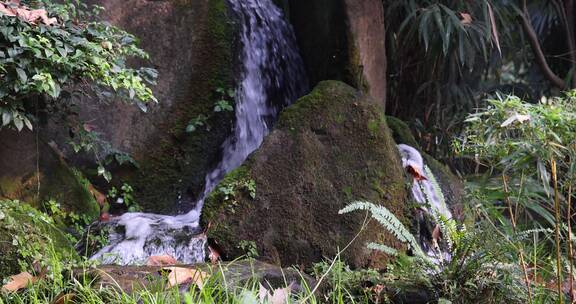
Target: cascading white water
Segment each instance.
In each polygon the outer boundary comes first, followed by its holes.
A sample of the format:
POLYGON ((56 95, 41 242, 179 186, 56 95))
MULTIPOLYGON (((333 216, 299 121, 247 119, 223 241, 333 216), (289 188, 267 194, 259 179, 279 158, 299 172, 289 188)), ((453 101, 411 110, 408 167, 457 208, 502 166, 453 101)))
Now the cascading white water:
POLYGON ((194 263, 203 261, 205 256, 204 252, 205 238, 193 236, 200 234, 199 219, 205 198, 215 187, 227 173, 241 165, 251 153, 259 147, 282 107, 287 106, 307 91, 307 80, 292 28, 285 20, 281 10, 273 4, 271 0, 229 0, 232 7, 237 16, 242 50, 240 59, 243 65, 241 80, 237 87, 235 99, 236 123, 234 133, 223 145, 223 159, 206 177, 205 189, 195 208, 186 214, 173 216, 139 213, 127 213, 110 221, 114 228, 109 237, 109 244, 92 257, 106 263, 133 264, 143 262, 151 255, 170 254, 183 263, 194 263))
MULTIPOLYGON (((408 145, 403 144, 399 144, 398 149, 400 153, 402 161, 402 165, 407 171, 411 173, 414 178, 411 191, 412 196, 417 203, 421 204, 423 209, 437 222, 433 224, 438 224, 438 221, 452 219, 452 214, 446 203, 444 196, 434 175, 427 165, 425 164, 421 154, 418 150, 408 145)), ((442 250, 436 245, 431 246, 425 242, 421 242, 421 247, 427 254, 432 261, 439 265, 444 261, 452 259, 450 253, 445 250, 442 250)))
POLYGON ((412 147, 404 144, 399 144, 398 147, 402 160, 403 167, 412 171, 421 176, 421 178, 415 178, 415 179, 412 185, 412 196, 418 203, 422 204, 427 211, 433 216, 441 215, 446 219, 451 219, 452 215, 448 207, 440 189, 436 189, 438 185, 434 176, 425 163, 419 151, 412 147))

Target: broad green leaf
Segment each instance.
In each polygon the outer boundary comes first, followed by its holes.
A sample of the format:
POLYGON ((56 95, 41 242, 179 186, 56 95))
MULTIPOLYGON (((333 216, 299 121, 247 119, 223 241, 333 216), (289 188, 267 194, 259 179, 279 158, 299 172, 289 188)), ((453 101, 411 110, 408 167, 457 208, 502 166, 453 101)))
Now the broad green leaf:
POLYGON ((20 68, 16 68, 16 71, 19 78, 21 82, 26 83, 28 79, 28 77, 25 71, 24 70, 20 68))
POLYGON ((13 117, 14 124, 19 132, 20 131, 23 129, 24 124, 23 119, 18 116, 14 116, 16 117, 13 117))
POLYGON ((8 125, 11 121, 12 117, 12 114, 10 112, 6 111, 4 111, 2 115, 2 125, 4 126, 8 125))

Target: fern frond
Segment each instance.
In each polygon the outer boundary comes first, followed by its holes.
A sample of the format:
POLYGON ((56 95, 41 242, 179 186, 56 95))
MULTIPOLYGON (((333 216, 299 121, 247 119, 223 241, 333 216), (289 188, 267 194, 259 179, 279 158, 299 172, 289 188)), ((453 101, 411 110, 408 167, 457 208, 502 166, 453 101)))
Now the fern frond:
POLYGON ((382 244, 374 243, 372 242, 367 245, 367 248, 370 249, 380 251, 384 253, 392 256, 396 256, 398 255, 398 251, 397 250, 393 248, 382 244))
POLYGON ((388 231, 400 241, 407 244, 409 248, 413 251, 415 255, 422 257, 427 257, 421 249, 413 234, 401 223, 395 215, 386 208, 369 202, 360 201, 356 201, 339 211, 339 214, 349 213, 353 211, 364 210, 371 212, 372 217, 376 220, 388 231))

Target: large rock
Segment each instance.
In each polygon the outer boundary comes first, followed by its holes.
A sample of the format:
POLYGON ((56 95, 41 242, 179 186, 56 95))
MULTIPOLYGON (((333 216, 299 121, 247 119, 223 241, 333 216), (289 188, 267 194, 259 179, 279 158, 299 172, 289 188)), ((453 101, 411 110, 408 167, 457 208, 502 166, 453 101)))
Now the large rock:
MULTIPOLYGON (((257 282, 269 290, 290 286, 294 292, 303 292, 307 288, 314 288, 315 280, 310 277, 291 268, 282 268, 250 259, 216 264, 174 265, 177 267, 194 270, 199 270, 205 273, 210 277, 215 277, 215 281, 227 288, 229 292, 236 292, 257 282), (219 281, 224 279, 225 283, 219 281)), ((152 292, 165 292, 167 283, 165 266, 126 266, 104 265, 92 270, 79 269, 74 273, 79 280, 89 278, 95 288, 107 287, 118 288, 127 293, 134 293, 144 290, 152 292)), ((188 281, 180 284, 180 290, 185 292, 189 291, 194 282, 188 281)))
MULTIPOLYGON (((143 113, 138 107, 121 102, 107 103, 83 97, 77 101, 78 120, 89 122, 109 146, 107 151, 101 151, 101 158, 116 150, 128 153, 139 163, 139 169, 132 166, 113 168, 113 183, 117 187, 124 182, 130 183, 135 190, 135 200, 148 211, 171 213, 191 208, 186 204, 195 202, 203 187, 205 175, 220 158, 221 145, 232 129, 234 114, 230 112, 214 113, 214 104, 223 96, 215 90, 220 88, 228 89, 233 87, 234 30, 226 0, 197 0, 159 1, 137 0, 92 0, 88 3, 101 5, 106 9, 102 18, 136 35, 140 40, 140 46, 150 54, 150 62, 132 62, 157 68, 159 75, 158 83, 153 89, 160 102, 158 105, 150 105, 147 113, 143 113), (191 134, 185 132, 188 122, 202 115, 209 117, 205 128, 200 128, 191 134)), ((6 180, 10 189, 22 188, 37 169, 36 136, 28 132, 16 141, 13 132, 2 130, 0 134, 0 183, 6 180)), ((81 169, 104 193, 110 185, 96 175, 93 154, 76 154, 66 142, 70 140, 69 132, 60 116, 36 128, 40 133, 40 143, 55 140, 70 165, 81 169)), ((51 159, 39 157, 40 174, 49 173, 42 170, 56 165, 51 159)), ((41 181, 41 191, 51 183, 41 181)))
POLYGON ((399 242, 373 221, 362 230, 365 214, 361 212, 338 216, 339 210, 354 200, 367 200, 387 207, 407 224, 405 200, 407 196, 399 156, 381 111, 369 98, 343 83, 334 81, 326 81, 320 83, 313 91, 283 112, 275 129, 266 139, 260 149, 255 152, 243 166, 229 174, 207 200, 202 217, 204 224, 210 223, 209 234, 223 249, 229 259, 244 253, 239 245, 254 242, 261 258, 282 265, 297 264, 307 266, 324 258, 332 258, 359 234, 358 238, 343 252, 343 260, 356 267, 366 266, 382 267, 389 257, 381 253, 368 250, 365 243, 372 241, 381 242, 397 248, 402 247, 399 242))
POLYGON ((0 187, 0 199, 21 200, 41 210, 45 210, 43 203, 49 199, 54 200, 59 203, 64 211, 84 215, 90 220, 96 219, 100 212, 100 207, 90 192, 89 188, 90 184, 81 172, 69 166, 65 159, 60 155, 57 147, 35 137, 33 133, 28 131, 19 132, 10 130, 5 130, 0 133, 0 187))
POLYGON ((41 263, 42 268, 48 265, 52 261, 69 261, 76 260, 78 256, 73 246, 60 229, 58 229, 52 219, 45 214, 41 213, 27 204, 22 204, 18 201, 0 200, 0 283, 7 277, 18 273, 23 270, 30 271, 33 262, 41 263), (24 270, 21 266, 26 266, 24 270))

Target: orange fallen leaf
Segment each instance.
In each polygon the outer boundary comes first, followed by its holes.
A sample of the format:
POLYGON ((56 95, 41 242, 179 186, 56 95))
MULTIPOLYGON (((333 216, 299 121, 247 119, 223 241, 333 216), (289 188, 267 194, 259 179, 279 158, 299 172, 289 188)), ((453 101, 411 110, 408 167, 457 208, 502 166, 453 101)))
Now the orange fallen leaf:
POLYGON ((288 303, 291 290, 291 286, 285 288, 281 288, 275 289, 272 293, 261 284, 260 285, 258 295, 260 302, 264 303, 277 304, 284 304, 288 303))
POLYGON ((104 207, 107 203, 107 200, 106 195, 105 195, 99 191, 91 184, 89 184, 88 187, 89 192, 91 193, 96 200, 100 207, 104 207))
POLYGON ((167 267, 163 270, 169 270, 171 271, 168 276, 168 287, 170 288, 182 284, 189 283, 193 283, 201 289, 202 289, 204 282, 209 276, 208 274, 200 270, 196 269, 187 268, 181 267, 167 267))
POLYGON ((220 254, 216 249, 212 248, 212 246, 208 246, 209 252, 209 258, 212 264, 216 264, 220 259, 221 255, 220 254))
POLYGON ((176 265, 178 262, 175 258, 169 255, 160 255, 158 256, 150 256, 147 260, 146 266, 161 266, 176 265))
POLYGON ((408 165, 406 168, 407 171, 418 181, 427 180, 427 179, 424 175, 421 168, 412 165, 408 165))
POLYGON ((52 25, 57 23, 57 18, 48 18, 48 12, 43 9, 36 9, 32 10, 25 6, 21 6, 20 1, 16 1, 12 1, 7 3, 0 3, 0 12, 5 15, 12 17, 17 17, 24 21, 33 24, 37 24, 39 20, 46 25, 52 25))
POLYGON ((4 291, 11 292, 17 291, 28 286, 30 284, 34 283, 37 279, 29 273, 27 272, 21 272, 20 274, 14 275, 10 277, 10 281, 2 287, 3 292, 4 291))

